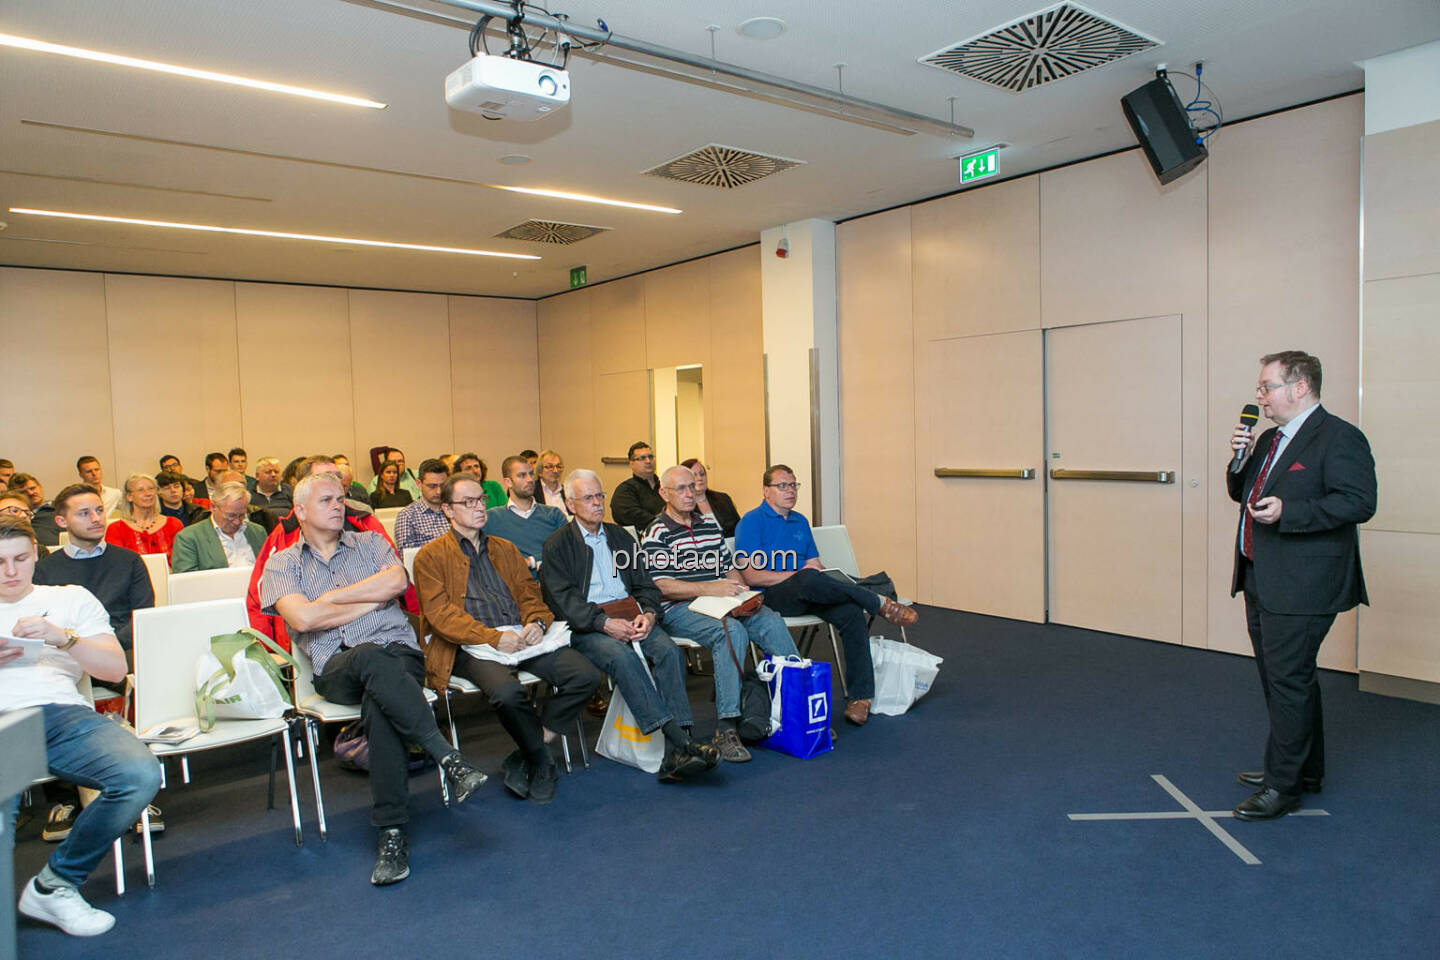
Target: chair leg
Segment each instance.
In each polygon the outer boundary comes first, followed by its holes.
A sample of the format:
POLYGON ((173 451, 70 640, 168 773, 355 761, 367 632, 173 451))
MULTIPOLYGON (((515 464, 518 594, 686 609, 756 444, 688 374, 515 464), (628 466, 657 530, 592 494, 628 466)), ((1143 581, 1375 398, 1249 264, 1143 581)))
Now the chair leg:
POLYGON ((456 725, 454 720, 452 707, 451 692, 448 688, 444 691, 444 699, 445 709, 449 725, 451 742, 453 747, 458 750, 458 735, 456 725))
POLYGON ((166 766, 165 760, 162 758, 160 761, 160 788, 161 790, 165 789, 167 785, 166 766))
POLYGON ((583 727, 583 721, 577 717, 577 742, 579 749, 583 766, 588 769, 590 765, 588 758, 585 742, 585 735, 583 727))
POLYGON ((115 884, 117 896, 123 896, 125 892, 124 861, 123 854, 123 844, 120 838, 116 838, 112 845, 115 868, 115 884))
POLYGON ((572 773, 571 759, 568 741, 568 737, 563 735, 559 735, 562 745, 562 753, 565 765, 567 775, 572 773))
MULTIPOLYGON (((271 739, 269 758, 269 771, 267 791, 267 810, 274 810, 274 796, 275 776, 278 763, 277 753, 279 737, 271 739)), ((287 745, 287 760, 289 754, 287 745)))
POLYGON ((311 768, 317 815, 319 836, 323 842, 328 840, 328 834, 318 766, 318 754, 315 729, 315 720, 307 717, 302 720, 305 729, 306 739, 306 747, 309 754, 309 764, 311 768))
MULTIPOLYGON (((301 846, 303 842, 302 826, 294 770, 291 728, 288 723, 282 732, 284 753, 286 760, 287 779, 294 832, 297 846, 301 846)), ((271 808, 273 808, 273 789, 274 771, 273 767, 274 749, 272 745, 271 798, 272 796, 271 808)))
POLYGON ((439 779, 439 784, 441 793, 442 803, 445 807, 450 808, 450 795, 444 769, 442 765, 437 762, 436 767, 439 779))
POLYGON ((151 833, 150 834, 149 808, 148 804, 142 812, 141 821, 142 841, 147 881, 148 886, 153 889, 155 882, 155 873, 151 833))
POLYGON ((182 784, 187 785, 190 783, 190 775, 188 765, 188 755, 182 755, 181 758, 182 780, 182 784))
POLYGON ((837 673, 839 677, 842 696, 848 697, 848 691, 839 639, 834 626, 828 626, 837 673))

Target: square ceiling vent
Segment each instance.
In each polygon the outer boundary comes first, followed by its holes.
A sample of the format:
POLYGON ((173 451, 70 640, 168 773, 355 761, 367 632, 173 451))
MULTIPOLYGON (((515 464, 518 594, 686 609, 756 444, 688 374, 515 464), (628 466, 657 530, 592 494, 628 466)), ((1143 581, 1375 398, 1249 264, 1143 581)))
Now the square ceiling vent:
POLYGON ((613 228, 531 219, 499 233, 495 237, 545 243, 569 245, 613 228))
POLYGON ((1050 7, 965 41, 948 46, 920 58, 919 62, 1017 93, 1098 67, 1159 45, 1159 41, 1110 20, 1078 4, 1066 2, 1050 7))
POLYGON ((701 184, 727 189, 733 189, 800 165, 805 162, 712 143, 643 172, 644 174, 683 182, 701 184))

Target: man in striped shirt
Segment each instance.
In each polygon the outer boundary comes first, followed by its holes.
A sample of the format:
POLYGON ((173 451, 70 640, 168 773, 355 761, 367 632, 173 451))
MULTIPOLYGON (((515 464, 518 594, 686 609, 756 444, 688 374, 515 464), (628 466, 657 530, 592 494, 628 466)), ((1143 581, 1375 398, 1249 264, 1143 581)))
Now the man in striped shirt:
POLYGON ((696 491, 694 473, 684 466, 672 466, 661 475, 660 494, 666 506, 644 533, 642 546, 651 576, 664 598, 662 625, 672 636, 692 639, 712 650, 718 726, 713 743, 727 762, 747 762, 752 756, 740 742, 735 725, 740 714, 741 668, 751 641, 767 654, 787 656, 798 652, 781 616, 764 606, 742 619, 728 614, 721 619, 691 610, 691 601, 702 596, 735 597, 747 590, 714 516, 695 511, 696 491))
POLYGON ((397 600, 409 585, 405 570, 385 537, 370 531, 357 531, 345 522, 345 489, 336 474, 316 472, 301 480, 293 494, 300 535, 292 545, 270 556, 259 590, 264 613, 283 617, 298 648, 311 658, 316 692, 338 704, 361 705, 369 752, 373 825, 380 829, 377 858, 370 882, 376 886, 398 882, 409 875, 408 846, 404 825, 408 819, 408 744, 417 743, 438 762, 459 804, 488 779, 441 736, 423 691, 425 668, 414 630, 397 600))

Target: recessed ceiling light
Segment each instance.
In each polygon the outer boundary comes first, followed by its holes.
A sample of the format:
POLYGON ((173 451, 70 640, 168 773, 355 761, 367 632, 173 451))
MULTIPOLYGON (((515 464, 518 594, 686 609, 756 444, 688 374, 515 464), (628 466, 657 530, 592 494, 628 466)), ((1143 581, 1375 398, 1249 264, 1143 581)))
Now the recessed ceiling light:
POLYGON ((489 184, 488 186, 507 191, 552 198, 592 203, 671 214, 679 214, 684 212, 677 208, 604 198, 585 194, 538 188, 489 184))
POLYGON ((12 35, 0 33, 0 46, 61 55, 81 59, 251 88, 271 92, 375 109, 384 109, 387 104, 371 100, 285 84, 97 51, 12 35))
POLYGON ((786 23, 782 19, 771 17, 754 17, 740 23, 737 28, 737 33, 746 38, 758 40, 774 39, 786 31, 786 23))
POLYGON ((12 207, 10 213, 58 218, 239 235, 401 249, 425 252, 447 253, 527 260, 540 260, 539 256, 533 255, 355 238, 285 232, 256 229, 119 217, 83 213, 12 207))
POLYGON ((498 158, 498 162, 508 165, 521 165, 531 162, 533 158, 527 155, 519 154, 508 154, 498 158))

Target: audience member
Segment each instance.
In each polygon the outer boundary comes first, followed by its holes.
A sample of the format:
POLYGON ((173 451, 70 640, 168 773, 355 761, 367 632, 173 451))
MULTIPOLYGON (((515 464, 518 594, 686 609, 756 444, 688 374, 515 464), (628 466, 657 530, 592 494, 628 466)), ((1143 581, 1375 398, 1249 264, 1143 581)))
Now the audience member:
POLYGON ((285 486, 293 489, 298 481, 297 472, 300 466, 308 457, 300 456, 292 459, 281 472, 281 483, 285 486))
POLYGON ((566 515, 558 509, 537 503, 534 495, 536 483, 532 467, 520 456, 510 456, 502 462, 502 484, 508 492, 508 499, 505 505, 489 513, 487 530, 492 536, 501 537, 513 543, 519 549, 532 571, 538 567, 546 538, 566 523, 566 515))
POLYGON ((206 455, 205 462, 207 474, 205 480, 205 499, 213 502, 214 496, 222 482, 221 475, 231 469, 229 459, 225 454, 218 452, 213 452, 206 455))
POLYGON ((727 762, 747 762, 752 756, 739 740, 736 726, 740 713, 741 672, 751 641, 767 654, 785 656, 799 653, 780 614, 763 606, 741 619, 729 614, 720 619, 691 610, 691 601, 699 596, 734 597, 747 591, 714 517, 696 511, 696 477, 688 467, 677 466, 667 469, 661 479, 661 494, 667 506, 644 534, 643 547, 649 572, 664 598, 663 625, 672 636, 682 636, 703 644, 712 652, 718 724, 713 744, 727 762))
POLYGON ((264 457, 257 461, 253 487, 247 486, 251 493, 250 501, 253 505, 269 509, 280 515, 288 513, 292 507, 291 490, 281 482, 281 466, 277 457, 264 457))
POLYGON ((384 446, 372 448, 371 452, 372 464, 376 472, 375 482, 372 486, 372 492, 379 491, 384 463, 396 463, 398 471, 397 486, 409 493, 412 501, 419 498, 419 488, 413 473, 407 469, 405 455, 399 448, 384 446))
POLYGON ((454 465, 455 455, 452 453, 441 454, 438 458, 445 466, 447 473, 447 477, 454 472, 454 465))
POLYGON ((419 471, 420 499, 403 508, 396 517, 394 529, 396 547, 402 550, 412 547, 420 547, 449 532, 450 522, 442 508, 442 489, 448 476, 445 466, 439 459, 427 459, 420 464, 419 471))
POLYGON ((353 510, 363 506, 365 512, 369 512, 369 493, 363 485, 355 481, 354 477, 353 468, 348 457, 343 454, 338 454, 333 457, 333 461, 340 470, 340 475, 347 488, 347 503, 353 510))
MULTIPOLYGON (((518 549, 504 538, 487 535, 483 490, 470 474, 461 473, 442 482, 442 508, 454 529, 427 544, 414 558, 414 577, 423 615, 422 632, 430 637, 425 649, 427 683, 443 692, 453 672, 482 688, 517 747, 503 762, 503 784, 515 795, 544 805, 554 799, 559 773, 548 744, 574 724, 602 676, 581 653, 567 646, 523 660, 523 668, 552 685, 542 718, 516 676, 516 668, 468 653, 486 644, 507 655, 538 643, 555 620, 518 549)), ((428 477, 422 464, 422 490, 428 477)))
POLYGON ((632 527, 637 533, 643 532, 666 505, 659 495, 654 453, 649 444, 642 440, 630 445, 627 455, 632 475, 618 485, 612 496, 611 509, 612 518, 616 524, 632 527))
MULTIPOLYGON (((95 711, 77 688, 84 675, 119 685, 129 668, 105 610, 96 597, 80 586, 36 585, 36 547, 29 524, 17 518, 0 516, 0 716, 26 708, 40 708, 45 733, 47 769, 55 776, 70 779, 98 790, 98 796, 79 813, 67 834, 37 875, 25 882, 17 904, 19 914, 56 926, 71 936, 96 936, 113 928, 114 916, 87 903, 79 889, 109 851, 113 842, 129 830, 160 787, 160 763, 128 728, 95 711), (6 636, 45 641, 44 651, 35 662, 15 663, 23 651, 11 648, 6 636)), ((9 838, 18 802, 16 797, 4 812, 9 838)), ((84 487, 97 512, 104 509, 96 496, 84 487)), ((0 853, 8 859, 13 838, 8 839, 0 853)))
POLYGON ((195 504, 193 498, 187 499, 190 490, 189 481, 183 475, 167 471, 163 471, 155 476, 160 511, 164 516, 175 518, 186 526, 194 522, 204 514, 204 508, 195 504))
POLYGON ((26 497, 31 514, 30 522, 38 543, 46 547, 58 545, 59 529, 55 522, 55 508, 46 502, 43 488, 39 480, 31 474, 17 473, 10 479, 9 488, 23 492, 26 497))
POLYGON ((0 490, 4 490, 8 488, 12 479, 16 472, 15 464, 9 459, 0 458, 0 490))
POLYGON ((202 481, 191 478, 186 475, 180 460, 174 454, 165 454, 159 460, 159 468, 161 472, 169 472, 182 476, 188 488, 184 498, 187 502, 197 497, 203 498, 205 489, 202 481))
POLYGON ((541 452, 538 461, 538 482, 536 492, 536 499, 545 505, 558 508, 569 518, 569 512, 564 493, 562 480, 564 467, 563 460, 556 451, 548 449, 541 452))
POLYGON ((532 472, 536 471, 539 455, 534 449, 524 449, 517 455, 526 461, 531 468, 532 472))
POLYGON ((425 663, 413 629, 397 598, 407 590, 407 575, 391 544, 378 534, 354 530, 345 517, 344 487, 336 473, 312 473, 301 480, 294 492, 294 514, 302 536, 272 556, 262 577, 261 596, 264 612, 282 617, 294 633, 295 643, 312 661, 316 691, 334 703, 360 706, 367 739, 372 806, 371 823, 380 830, 371 882, 376 886, 398 882, 408 876, 408 744, 419 744, 440 766, 458 804, 467 800, 488 778, 442 737, 424 693, 425 663))
POLYGON ((467 452, 458 456, 455 462, 455 471, 469 473, 481 484, 485 492, 487 509, 503 506, 507 499, 507 495, 502 485, 495 481, 487 479, 489 469, 483 459, 473 452, 467 452))
POLYGON ((253 493, 257 484, 257 478, 252 476, 244 475, 248 467, 248 455, 245 449, 235 446, 228 451, 230 469, 241 473, 248 490, 253 493))
POLYGON ((878 614, 894 624, 909 625, 918 619, 917 611, 854 584, 834 579, 821 572, 822 567, 808 520, 794 508, 800 486, 791 469, 781 463, 768 467, 763 476, 764 498, 761 504, 743 517, 736 531, 735 551, 747 555, 741 574, 749 585, 765 592, 765 603, 783 616, 816 615, 838 630, 844 650, 847 703, 843 716, 851 724, 862 725, 868 721, 871 700, 874 694, 874 672, 869 643, 868 616, 878 614))
MULTIPOLYGON (((28 498, 21 490, 13 487, 0 491, 0 517, 9 517, 31 523, 33 517, 28 498)), ((37 541, 35 547, 37 558, 42 558, 49 553, 49 549, 37 541)), ((3 635, 3 624, 0 624, 0 635, 3 635)))
POLYGON ((92 455, 85 455, 76 460, 76 468, 80 481, 90 486, 100 497, 107 517, 116 510, 122 499, 122 492, 118 489, 103 484, 103 471, 100 461, 92 455))
POLYGON ((575 521, 560 528, 544 544, 540 574, 543 597, 548 607, 572 629, 571 645, 612 678, 634 715, 642 733, 661 730, 668 746, 657 777, 662 782, 675 782, 714 767, 720 760, 715 747, 692 740, 690 731, 693 721, 685 686, 685 672, 681 655, 669 636, 658 626, 662 597, 636 555, 636 542, 619 526, 603 522, 605 497, 598 475, 584 469, 572 471, 564 484, 575 521), (633 647, 635 643, 653 668, 653 679, 633 647))
POLYGON ((704 464, 694 457, 682 461, 681 465, 689 468, 694 475, 696 491, 696 510, 702 513, 711 514, 720 527, 725 537, 732 537, 741 518, 730 495, 708 488, 708 471, 704 464))
POLYGON ((106 542, 142 554, 165 554, 168 560, 174 538, 184 527, 179 519, 160 513, 156 482, 148 474, 134 473, 125 480, 121 516, 110 522, 105 533, 106 542))
POLYGON ((77 585, 85 587, 103 605, 109 616, 112 630, 128 657, 131 648, 133 610, 154 607, 154 593, 145 564, 134 551, 105 542, 106 514, 100 497, 89 484, 74 484, 61 490, 54 501, 57 525, 70 536, 63 550, 53 551, 36 566, 34 582, 41 585, 77 585))
POLYGON ((401 468, 397 461, 387 461, 381 465, 380 472, 376 478, 376 487, 369 497, 370 506, 375 509, 405 507, 412 503, 413 498, 411 493, 400 486, 401 468))
POLYGON ((180 531, 174 539, 171 556, 171 572, 175 574, 231 567, 247 567, 253 565, 266 537, 265 528, 248 517, 248 494, 242 482, 228 482, 223 484, 217 493, 207 522, 196 523, 180 531))
MULTIPOLYGON (((293 510, 270 531, 256 559, 247 592, 246 605, 251 626, 289 649, 289 639, 282 618, 263 613, 259 600, 259 584, 270 555, 293 544, 300 535, 299 523, 293 510)), ((373 514, 357 512, 346 506, 345 519, 351 530, 376 532, 390 542, 383 526, 373 514)), ((325 473, 339 476, 339 469, 330 457, 321 455, 302 459, 295 473, 302 479, 312 473, 325 473)), ((412 588, 406 590, 404 601, 405 607, 409 612, 418 614, 418 605, 412 588)))

